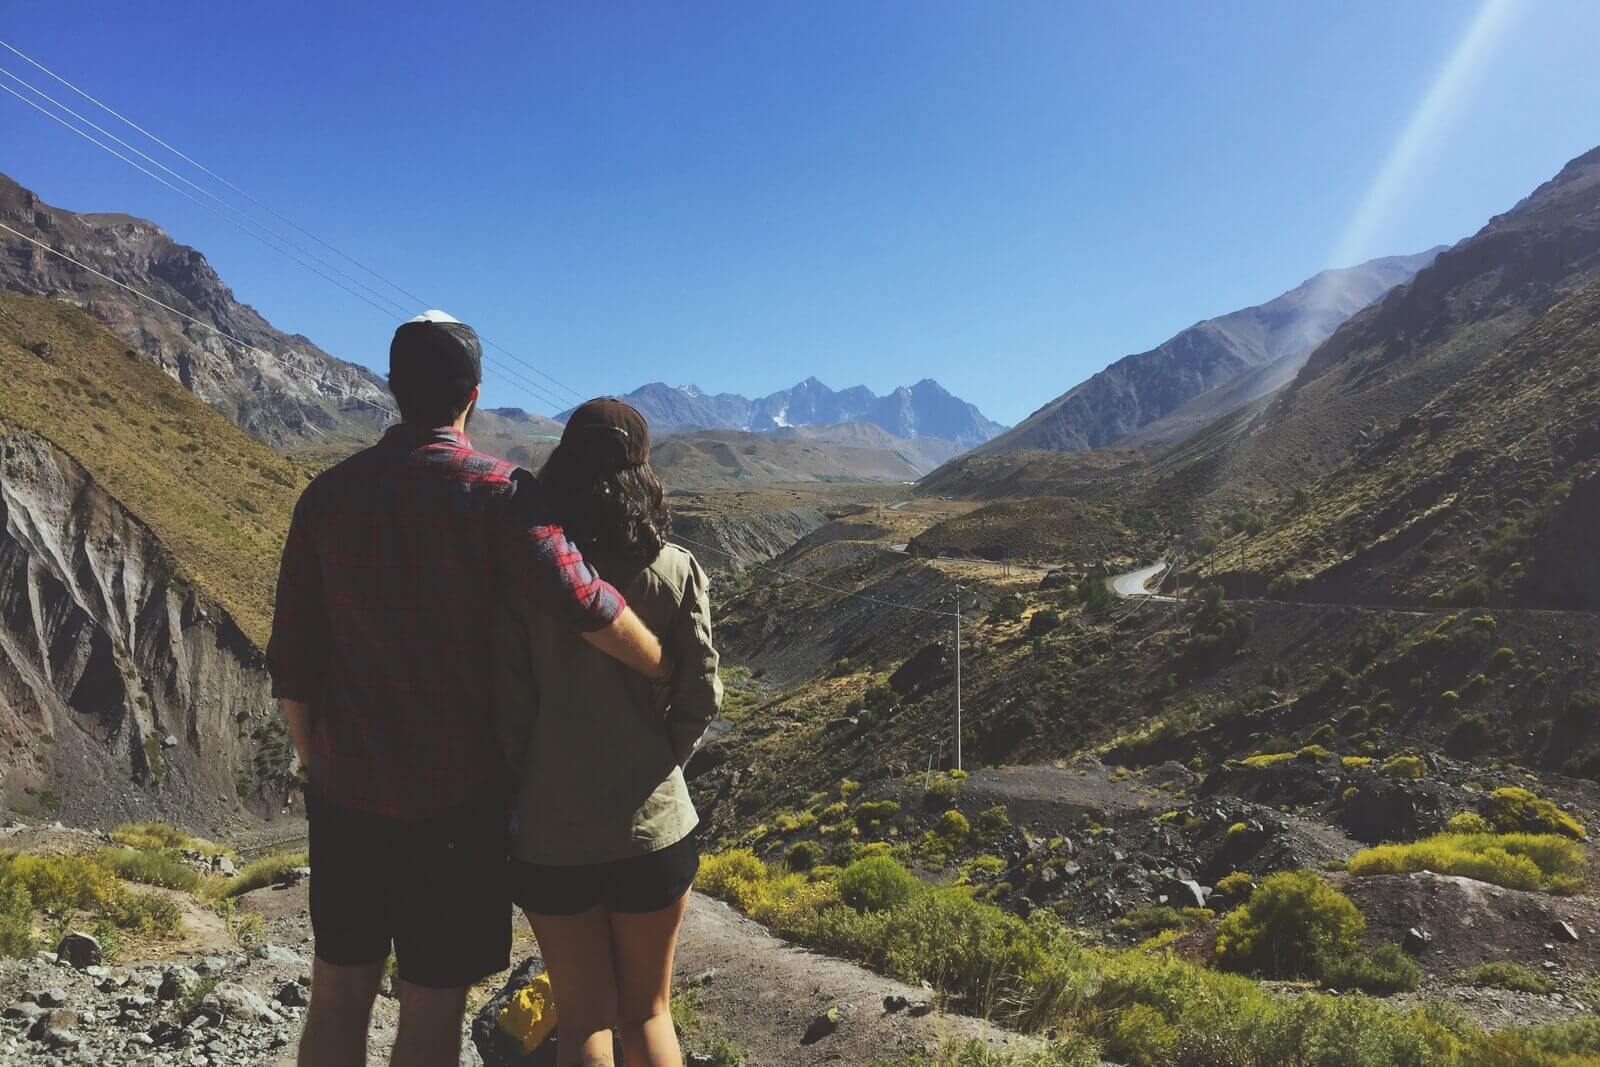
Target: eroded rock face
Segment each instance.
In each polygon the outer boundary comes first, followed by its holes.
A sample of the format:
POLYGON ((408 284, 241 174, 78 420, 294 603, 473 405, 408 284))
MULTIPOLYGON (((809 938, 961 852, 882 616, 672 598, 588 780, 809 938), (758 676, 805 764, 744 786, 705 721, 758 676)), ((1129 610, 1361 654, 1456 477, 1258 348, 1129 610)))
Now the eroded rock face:
POLYGON ((264 811, 275 785, 261 780, 259 732, 269 745, 276 721, 262 655, 222 610, 184 580, 155 536, 98 485, 76 461, 40 437, 8 427, 0 445, 0 753, 0 791, 9 807, 105 825, 125 817, 166 817, 192 825, 218 825, 250 804, 264 811))
POLYGON ((766 562, 782 554, 804 537, 826 525, 827 519, 818 508, 803 506, 779 508, 738 515, 694 514, 676 513, 673 524, 674 533, 682 536, 705 568, 714 571, 741 570, 747 566, 766 562))

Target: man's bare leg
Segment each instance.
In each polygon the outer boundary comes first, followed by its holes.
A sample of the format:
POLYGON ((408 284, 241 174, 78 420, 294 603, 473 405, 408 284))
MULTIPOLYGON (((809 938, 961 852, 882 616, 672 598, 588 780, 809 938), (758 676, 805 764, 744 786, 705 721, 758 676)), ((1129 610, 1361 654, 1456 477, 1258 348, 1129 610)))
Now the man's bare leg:
POLYGON ((391 1067, 457 1067, 460 1059, 462 1027, 468 989, 464 987, 450 988, 432 988, 419 986, 400 980, 396 984, 400 1008, 398 1031, 392 1054, 391 1067))
POLYGON ((384 967, 382 962, 365 965, 345 966, 329 964, 319 958, 314 961, 310 1004, 300 1042, 297 1061, 299 1067, 364 1067, 372 1007, 380 986, 384 967))

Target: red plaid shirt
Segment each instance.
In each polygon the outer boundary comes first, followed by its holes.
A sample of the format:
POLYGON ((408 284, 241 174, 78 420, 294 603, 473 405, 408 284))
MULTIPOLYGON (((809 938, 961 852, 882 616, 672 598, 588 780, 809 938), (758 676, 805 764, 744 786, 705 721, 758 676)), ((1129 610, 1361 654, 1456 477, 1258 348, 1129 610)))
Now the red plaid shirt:
POLYGON ((449 428, 424 429, 403 424, 390 429, 381 441, 324 472, 309 485, 297 504, 282 558, 273 628, 267 656, 275 696, 311 704, 311 777, 319 796, 335 803, 404 819, 435 815, 504 787, 506 760, 500 749, 493 711, 490 628, 496 598, 509 592, 528 598, 578 630, 599 629, 612 621, 625 606, 620 594, 591 570, 561 530, 542 518, 537 484, 529 472, 473 450, 466 437, 449 428))

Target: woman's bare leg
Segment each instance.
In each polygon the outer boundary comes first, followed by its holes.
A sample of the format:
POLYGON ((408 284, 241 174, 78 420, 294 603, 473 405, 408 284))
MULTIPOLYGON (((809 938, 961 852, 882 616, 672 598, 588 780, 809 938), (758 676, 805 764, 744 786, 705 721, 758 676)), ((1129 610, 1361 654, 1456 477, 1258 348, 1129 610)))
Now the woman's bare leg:
POLYGON ((541 954, 551 981, 556 1010, 560 1067, 613 1067, 612 1029, 618 1024, 617 978, 613 970, 610 926, 606 909, 597 907, 575 916, 527 915, 539 943, 541 954))
POLYGON ((670 1013, 670 994, 675 946, 687 905, 688 893, 668 907, 654 912, 636 914, 610 913, 610 924, 620 1030, 627 1067, 682 1067, 681 1053, 670 1013))

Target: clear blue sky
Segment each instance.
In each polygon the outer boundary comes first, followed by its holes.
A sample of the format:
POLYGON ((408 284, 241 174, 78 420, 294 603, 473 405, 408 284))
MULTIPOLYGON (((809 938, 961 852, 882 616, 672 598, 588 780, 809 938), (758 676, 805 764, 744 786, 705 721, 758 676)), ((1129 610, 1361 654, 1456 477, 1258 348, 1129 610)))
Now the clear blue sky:
MULTIPOLYGON (((930 375, 1009 423, 1115 358, 1152 346, 1193 321, 1269 298, 1331 264, 1457 241, 1600 140, 1600 5, 1570 0, 1510 0, 1425 108, 1483 2, 1196 3, 926 2, 363 4, 70 3, 12 0, 0 21, 3 36, 298 221, 587 394, 627 389, 654 379, 759 395, 813 374, 837 388, 861 382, 880 391, 930 375)), ((339 355, 383 369, 392 322, 7 97, 0 97, 0 167, 56 205, 143 214, 204 251, 241 298, 339 355)), ((550 410, 491 378, 490 401, 550 410)))

